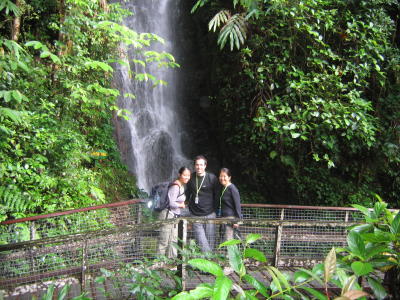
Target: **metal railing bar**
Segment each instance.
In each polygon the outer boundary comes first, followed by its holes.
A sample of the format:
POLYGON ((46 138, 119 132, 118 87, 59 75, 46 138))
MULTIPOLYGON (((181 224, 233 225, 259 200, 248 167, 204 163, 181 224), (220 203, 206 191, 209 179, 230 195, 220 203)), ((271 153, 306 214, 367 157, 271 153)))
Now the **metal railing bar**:
POLYGON ((47 214, 38 215, 29 217, 22 218, 11 220, 7 220, 0 223, 0 225, 6 225, 25 222, 30 221, 32 221, 54 217, 76 213, 83 212, 100 209, 116 207, 132 204, 136 204, 141 203, 144 201, 140 199, 133 199, 131 200, 130 200, 118 202, 106 204, 94 206, 82 208, 70 210, 58 212, 47 214))
POLYGON ((109 229, 104 229, 91 231, 80 233, 75 233, 67 235, 62 235, 54 237, 48 237, 37 240, 20 242, 17 243, 0 245, 0 252, 18 249, 32 247, 37 246, 35 247, 43 246, 48 244, 52 244, 61 243, 68 245, 69 242, 74 242, 81 241, 87 238, 95 238, 101 236, 111 235, 116 233, 121 234, 128 232, 146 230, 152 229, 159 228, 161 224, 165 224, 169 223, 173 224, 177 222, 177 219, 171 219, 167 220, 150 223, 134 224, 129 224, 121 227, 109 229))
POLYGON ((253 204, 243 203, 242 202, 241 207, 258 208, 269 208, 290 209, 297 209, 318 210, 324 210, 345 211, 359 211, 358 209, 350 207, 339 207, 319 206, 309 206, 293 205, 289 205, 269 204, 253 204))
MULTIPOLYGON (((131 225, 131 224, 116 228, 90 231, 82 233, 75 233, 68 235, 64 235, 53 237, 49 237, 38 240, 29 241, 0 245, 0 252, 24 248, 31 246, 40 246, 48 244, 64 242, 62 243, 67 244, 69 242, 76 242, 80 240, 84 240, 85 238, 96 237, 104 235, 109 235, 117 233, 122 234, 126 232, 139 231, 144 229, 147 230, 161 227, 160 224, 165 224, 169 223, 176 224, 178 219, 169 219, 164 221, 159 221, 151 223, 144 223, 131 225)), ((313 221, 291 221, 271 220, 249 219, 244 220, 242 219, 233 219, 219 218, 215 219, 189 218, 184 218, 190 223, 205 223, 224 224, 234 222, 244 226, 253 225, 267 225, 272 226, 295 227, 301 226, 306 227, 326 227, 330 228, 337 227, 346 227, 359 224, 359 222, 347 222, 349 223, 339 222, 313 221)))

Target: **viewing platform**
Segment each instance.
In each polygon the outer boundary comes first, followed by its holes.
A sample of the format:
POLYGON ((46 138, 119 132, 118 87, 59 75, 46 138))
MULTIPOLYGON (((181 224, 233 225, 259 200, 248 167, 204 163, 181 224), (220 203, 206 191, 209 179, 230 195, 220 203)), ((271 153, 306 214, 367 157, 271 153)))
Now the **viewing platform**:
MULTIPOLYGON (((181 278, 183 289, 189 290, 201 283, 215 280, 212 276, 191 268, 185 262, 189 259, 200 255, 195 249, 192 227, 193 222, 214 222, 217 226, 215 240, 217 247, 221 241, 220 228, 233 220, 221 218, 204 221, 196 218, 180 218, 158 221, 147 208, 144 200, 137 199, 127 201, 13 220, 5 221, 0 224, 1 240, 8 242, 0 246, 0 286, 4 299, 29 299, 42 296, 52 281, 56 286, 56 293, 67 283, 71 284, 68 298, 87 292, 87 296, 96 299, 120 299, 128 295, 126 288, 116 288, 118 279, 125 280, 119 271, 128 264, 137 271, 149 264, 151 270, 168 269, 181 278), (157 258, 157 241, 160 228, 168 223, 179 227, 180 246, 185 250, 179 253, 179 265, 173 266, 159 262, 155 264, 150 263, 157 258), (101 273, 101 269, 116 271, 113 277, 99 283, 94 280, 101 273)), ((296 267, 311 267, 322 261, 332 247, 346 247, 347 228, 351 225, 359 223, 363 220, 361 213, 354 208, 255 204, 242 204, 243 219, 237 220, 240 224, 238 234, 243 238, 252 233, 258 234, 262 237, 250 246, 266 254, 268 264, 292 273, 296 267)), ((258 280, 270 280, 269 274, 249 263, 248 268, 258 280)), ((227 249, 216 247, 214 255, 224 255, 227 249)), ((175 285, 173 281, 166 279, 165 284, 175 285)), ((233 274, 231 280, 238 280, 233 274)))

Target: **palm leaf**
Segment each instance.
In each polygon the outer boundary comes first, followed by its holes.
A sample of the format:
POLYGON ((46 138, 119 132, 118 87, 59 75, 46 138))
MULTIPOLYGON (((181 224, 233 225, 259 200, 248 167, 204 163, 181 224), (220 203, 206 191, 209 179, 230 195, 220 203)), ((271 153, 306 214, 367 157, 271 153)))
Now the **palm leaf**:
POLYGON ((222 28, 219 35, 217 43, 219 44, 221 49, 223 48, 229 39, 230 43, 230 48, 232 52, 235 45, 239 50, 241 44, 244 44, 244 42, 247 37, 247 24, 242 14, 235 14, 230 18, 222 28))
POLYGON ((229 11, 227 10, 222 10, 216 14, 210 21, 208 25, 209 29, 210 32, 212 30, 214 33, 218 27, 220 27, 221 24, 225 24, 231 17, 231 15, 229 11))
POLYGON ((6 117, 10 119, 15 123, 20 123, 22 122, 22 118, 21 113, 22 112, 14 110, 4 107, 0 107, 0 117, 6 117))

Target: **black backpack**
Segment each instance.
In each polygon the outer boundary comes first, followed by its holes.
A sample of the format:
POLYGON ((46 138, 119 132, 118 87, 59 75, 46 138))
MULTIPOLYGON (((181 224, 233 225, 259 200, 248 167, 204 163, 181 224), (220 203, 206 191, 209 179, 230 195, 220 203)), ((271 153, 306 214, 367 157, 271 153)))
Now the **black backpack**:
POLYGON ((169 204, 168 191, 169 187, 173 185, 177 185, 176 183, 172 182, 162 182, 152 187, 149 198, 151 202, 149 206, 151 210, 156 211, 154 212, 159 212, 167 208, 169 208, 169 204))

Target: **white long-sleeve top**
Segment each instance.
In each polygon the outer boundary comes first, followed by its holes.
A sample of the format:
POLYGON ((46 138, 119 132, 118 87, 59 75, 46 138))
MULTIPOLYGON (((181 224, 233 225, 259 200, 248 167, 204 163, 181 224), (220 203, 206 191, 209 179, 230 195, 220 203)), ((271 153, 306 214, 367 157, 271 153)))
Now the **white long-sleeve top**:
POLYGON ((181 213, 181 209, 178 205, 184 202, 185 202, 186 198, 184 191, 184 187, 177 184, 174 184, 169 187, 168 191, 169 205, 169 210, 176 215, 180 215, 181 213))

